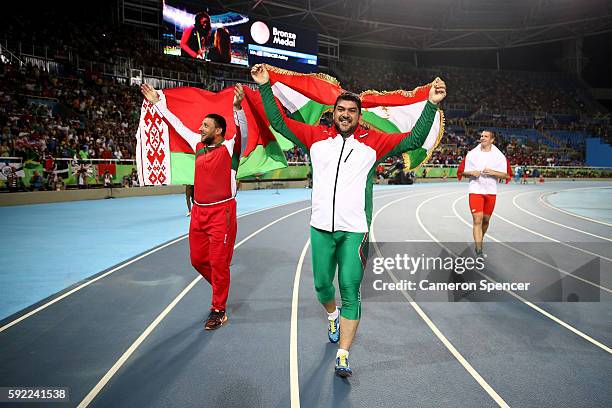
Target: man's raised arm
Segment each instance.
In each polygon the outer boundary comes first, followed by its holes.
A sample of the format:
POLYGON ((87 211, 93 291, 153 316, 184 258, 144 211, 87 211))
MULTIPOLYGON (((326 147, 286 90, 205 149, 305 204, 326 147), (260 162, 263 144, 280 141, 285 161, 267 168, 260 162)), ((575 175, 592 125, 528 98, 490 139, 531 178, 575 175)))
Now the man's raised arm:
POLYGON ((430 90, 428 99, 419 118, 411 131, 406 133, 398 134, 386 135, 384 144, 387 145, 382 149, 389 151, 384 155, 389 156, 397 155, 407 151, 416 149, 422 146, 427 138, 433 124, 437 110, 437 106, 446 96, 446 85, 440 78, 436 78, 434 81, 430 90))
POLYGON ((309 150, 316 132, 317 127, 305 124, 286 117, 280 110, 274 98, 267 69, 263 64, 257 64, 252 68, 251 73, 254 80, 258 85, 267 117, 273 129, 294 143, 307 150, 309 150))
POLYGON ((242 85, 238 83, 236 84, 234 89, 233 110, 235 123, 238 129, 240 139, 236 141, 236 145, 239 149, 235 149, 235 154, 238 154, 238 157, 242 156, 247 146, 248 140, 248 126, 246 116, 241 104, 244 98, 244 91, 242 85))
POLYGON ((196 151, 196 145, 201 139, 201 135, 198 133, 193 131, 187 127, 167 108, 165 96, 162 91, 161 93, 148 84, 143 84, 141 87, 141 92, 146 99, 155 106, 156 110, 167 120, 181 137, 187 141, 194 152, 196 151))

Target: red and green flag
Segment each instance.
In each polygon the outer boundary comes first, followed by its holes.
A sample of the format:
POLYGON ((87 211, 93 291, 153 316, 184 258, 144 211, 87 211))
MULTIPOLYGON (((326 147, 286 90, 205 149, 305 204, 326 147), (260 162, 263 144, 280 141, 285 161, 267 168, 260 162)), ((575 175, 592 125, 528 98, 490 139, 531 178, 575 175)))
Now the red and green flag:
MULTIPOLYGON (((152 105, 145 100, 142 105, 140 122, 137 134, 137 160, 141 185, 176 184, 193 184, 195 158, 192 146, 196 143, 184 139, 164 120, 152 105)), ((276 98, 292 118, 308 124, 317 124, 325 113, 332 110, 337 97, 344 91, 336 79, 324 74, 301 74, 268 66, 273 92, 276 98)), ((247 118, 248 130, 248 142, 240 161, 237 177, 241 178, 263 173, 288 166, 283 151, 292 148, 293 144, 271 130, 259 92, 245 87, 245 98, 242 105, 247 118)), ((431 83, 408 91, 368 91, 359 95, 362 100, 362 122, 366 125, 384 132, 393 133, 410 131, 416 122, 427 100, 431 83)), ((231 137, 237 132, 232 113, 233 86, 217 93, 189 87, 163 90, 168 107, 192 132, 197 132, 205 116, 209 113, 216 113, 225 117, 227 122, 226 137, 231 137)), ((428 136, 422 146, 403 154, 407 170, 414 169, 425 163, 439 143, 444 130, 444 118, 442 110, 438 110, 428 136)))
MULTIPOLYGON (((267 66, 269 72, 274 95, 288 112, 292 118, 308 124, 317 124, 323 114, 328 111, 332 112, 336 98, 344 91, 336 79, 324 74, 301 74, 276 68, 271 66, 267 66)), ((431 83, 409 91, 401 90, 380 92, 376 91, 366 91, 359 95, 362 102, 362 121, 364 125, 388 133, 401 133, 410 131, 418 119, 427 101, 431 83)), ((433 124, 427 138, 421 147, 408 151, 403 154, 406 166, 406 171, 414 169, 425 163, 439 143, 444 131, 444 118, 442 110, 438 110, 435 116, 433 124)))
MULTIPOLYGON (((159 113, 146 99, 142 104, 140 122, 137 134, 137 163, 141 185, 184 184, 193 184, 195 160, 195 154, 192 147, 198 142, 184 139, 159 113)), ((238 178, 259 174, 288 166, 283 151, 269 128, 259 93, 244 86, 245 98, 242 105, 246 115, 248 128, 248 141, 239 165, 238 178)), ((215 93, 192 87, 182 87, 163 90, 166 100, 167 108, 188 128, 196 134, 206 114, 216 113, 225 117, 227 123, 226 138, 233 137, 237 132, 233 114, 233 87, 215 93)))

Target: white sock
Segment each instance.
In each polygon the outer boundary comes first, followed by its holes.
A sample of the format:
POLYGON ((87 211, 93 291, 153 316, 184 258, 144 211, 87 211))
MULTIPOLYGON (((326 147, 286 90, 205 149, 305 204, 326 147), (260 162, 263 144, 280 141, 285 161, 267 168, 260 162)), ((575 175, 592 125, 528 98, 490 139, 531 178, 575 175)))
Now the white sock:
POLYGON ((337 357, 340 357, 341 355, 345 355, 347 358, 349 354, 349 351, 344 349, 338 349, 337 353, 337 357))
POLYGON ((338 319, 339 311, 338 307, 336 307, 335 311, 331 313, 328 313, 328 319, 331 320, 335 320, 337 317, 338 319))

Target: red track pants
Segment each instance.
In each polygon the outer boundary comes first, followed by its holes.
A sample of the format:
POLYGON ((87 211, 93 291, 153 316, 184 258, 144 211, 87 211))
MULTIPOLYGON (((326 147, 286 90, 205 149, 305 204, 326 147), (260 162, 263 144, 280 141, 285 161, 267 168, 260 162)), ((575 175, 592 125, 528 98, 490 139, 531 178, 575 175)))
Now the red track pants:
POLYGON ((212 305, 210 309, 225 310, 230 286, 230 265, 233 253, 237 230, 236 211, 236 201, 233 199, 226 202, 209 206, 194 205, 191 215, 189 238, 191 262, 194 267, 212 286, 212 305))

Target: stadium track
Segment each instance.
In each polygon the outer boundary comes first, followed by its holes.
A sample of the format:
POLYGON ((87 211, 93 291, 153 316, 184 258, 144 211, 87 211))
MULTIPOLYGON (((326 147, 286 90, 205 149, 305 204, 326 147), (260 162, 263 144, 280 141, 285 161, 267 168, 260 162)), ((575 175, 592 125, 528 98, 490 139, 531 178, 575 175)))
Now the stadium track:
MULTIPOLYGON (((363 317, 351 355, 355 375, 347 381, 332 375, 336 346, 327 342, 323 312, 314 295, 308 239, 309 202, 305 201, 256 212, 239 219, 237 246, 234 256, 227 325, 215 332, 203 332, 202 326, 210 296, 210 287, 198 280, 188 261, 188 240, 180 240, 87 286, 22 321, 0 332, 0 377, 5 386, 69 386, 72 406, 111 407, 368 407, 376 406, 461 407, 511 406, 516 407, 608 407, 612 399, 612 353, 612 293, 612 270, 610 260, 601 260, 600 303, 539 303, 536 309, 518 300, 499 302, 363 302, 363 317)), ((612 187, 610 183, 554 183, 539 186, 503 185, 489 231, 491 236, 513 247, 525 242, 550 242, 560 248, 552 266, 564 271, 573 271, 587 251, 611 258, 612 227, 553 210, 540 202, 540 195, 567 189, 612 187), (571 248, 556 241, 570 242, 571 248)), ((375 192, 373 235, 378 242, 414 240, 452 242, 472 240, 467 202, 467 185, 450 182, 375 192)), ((559 277, 561 272, 541 264, 554 261, 539 258, 538 250, 526 251, 531 258, 508 250, 508 273, 519 273, 537 266, 537 271, 559 277)), ((27 310, 0 323, 3 327, 27 310)), ((577 284, 593 286, 577 279, 577 284)), ((377 255, 371 246, 370 257, 377 255)))

